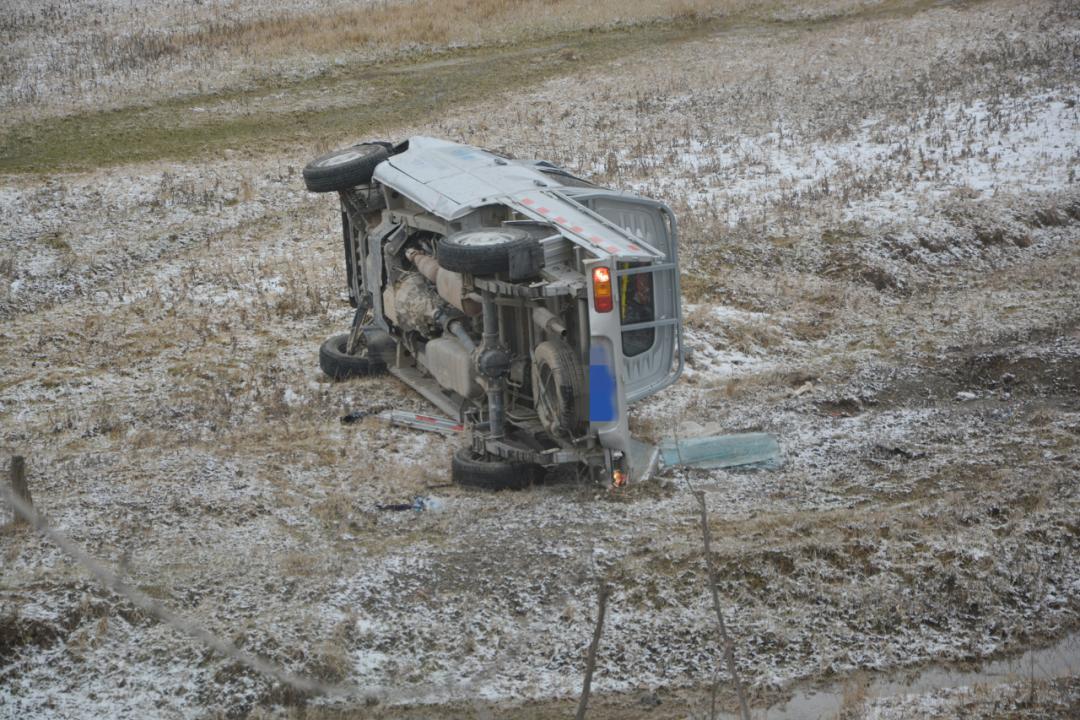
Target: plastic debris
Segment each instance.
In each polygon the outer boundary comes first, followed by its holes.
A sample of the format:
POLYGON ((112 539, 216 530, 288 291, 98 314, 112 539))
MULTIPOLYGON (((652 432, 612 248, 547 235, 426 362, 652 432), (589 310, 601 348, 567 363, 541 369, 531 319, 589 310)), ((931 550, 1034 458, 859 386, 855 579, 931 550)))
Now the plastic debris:
POLYGON ((705 437, 665 438, 659 445, 661 468, 678 466, 712 469, 751 465, 774 467, 779 465, 780 449, 777 441, 771 434, 758 432, 705 437))
POLYGON ((426 510, 431 511, 437 511, 442 510, 445 506, 444 501, 438 498, 423 496, 418 496, 410 503, 377 504, 376 509, 383 511, 422 511, 426 510))
POLYGON ((353 411, 343 416, 342 416, 340 420, 342 424, 352 424, 357 422, 370 415, 370 413, 363 411, 353 411))

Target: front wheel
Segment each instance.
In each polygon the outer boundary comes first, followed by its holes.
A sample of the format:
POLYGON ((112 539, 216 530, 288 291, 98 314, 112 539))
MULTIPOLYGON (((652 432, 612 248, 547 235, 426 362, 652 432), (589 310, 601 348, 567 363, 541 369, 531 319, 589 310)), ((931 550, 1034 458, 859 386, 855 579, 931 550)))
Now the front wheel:
POLYGON ((537 465, 510 461, 499 458, 488 459, 479 457, 469 448, 461 448, 455 454, 452 461, 452 481, 459 485, 489 490, 521 490, 539 482, 543 478, 544 469, 537 465))
POLYGON ((308 190, 314 192, 329 192, 345 190, 370 183, 376 166, 390 156, 384 143, 365 143, 327 153, 309 162, 303 169, 303 177, 308 190))

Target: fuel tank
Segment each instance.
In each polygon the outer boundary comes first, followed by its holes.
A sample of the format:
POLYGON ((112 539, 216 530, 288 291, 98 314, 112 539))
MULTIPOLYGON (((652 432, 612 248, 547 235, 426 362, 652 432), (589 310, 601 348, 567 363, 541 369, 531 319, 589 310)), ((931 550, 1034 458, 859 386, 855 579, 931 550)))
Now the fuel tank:
POLYGON ((459 340, 451 336, 446 336, 428 342, 419 357, 420 361, 440 384, 467 398, 477 398, 485 396, 484 389, 476 382, 476 370, 472 357, 459 340))

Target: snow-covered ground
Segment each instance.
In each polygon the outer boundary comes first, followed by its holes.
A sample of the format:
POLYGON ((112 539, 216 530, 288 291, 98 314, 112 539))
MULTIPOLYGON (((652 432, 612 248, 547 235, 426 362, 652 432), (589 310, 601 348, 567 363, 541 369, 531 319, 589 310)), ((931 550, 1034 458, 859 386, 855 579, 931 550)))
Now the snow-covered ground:
MULTIPOLYGON (((328 383, 316 367, 317 343, 348 324, 334 202, 302 192, 301 157, 226 157, 180 164, 150 163, 78 174, 6 177, 0 190, 0 452, 27 454, 35 502, 56 526, 147 593, 250 652, 326 683, 358 687, 347 697, 310 699, 214 654, 95 584, 53 545, 22 531, 0 535, 0 717, 86 717, 322 716, 353 708, 374 717, 509 716, 531 699, 537 717, 567 715, 561 702, 578 692, 600 575, 614 586, 594 683, 597 717, 645 716, 656 697, 673 717, 706 712, 710 682, 721 667, 692 486, 709 498, 717 580, 743 676, 761 707, 800 686, 855 673, 974 661, 1063 636, 1079 624, 1080 415, 1080 196, 1075 177, 1080 129, 1075 42, 1080 20, 1069 4, 993 2, 826 23, 742 28, 503 96, 395 133, 425 132, 546 159, 670 202, 681 219, 688 368, 679 384, 634 409, 635 431, 653 439, 690 424, 775 432, 784 450, 784 466, 774 471, 679 471, 619 492, 558 478, 526 493, 476 494, 447 485, 453 441, 368 422, 343 426, 346 411, 426 407, 388 377, 328 383), (435 497, 437 509, 392 513, 376 507, 435 497)), ((946 716, 963 701, 947 694, 887 700, 854 698, 845 709, 875 717, 946 716)))

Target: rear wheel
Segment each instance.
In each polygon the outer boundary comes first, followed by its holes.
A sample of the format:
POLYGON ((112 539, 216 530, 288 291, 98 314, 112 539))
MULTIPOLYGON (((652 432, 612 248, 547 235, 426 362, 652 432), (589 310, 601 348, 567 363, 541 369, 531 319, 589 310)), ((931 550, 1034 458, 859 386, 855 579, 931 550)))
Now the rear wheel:
POLYGON ((525 463, 513 462, 499 458, 488 459, 479 457, 469 448, 461 448, 455 454, 452 461, 452 479, 455 484, 489 490, 520 490, 537 483, 542 479, 544 470, 541 466, 525 463))
POLYGON ((370 183, 376 166, 390 156, 385 145, 380 143, 365 143, 327 153, 309 162, 303 169, 303 177, 308 190, 314 192, 329 192, 345 190, 370 183))
POLYGON ((477 275, 489 275, 509 271, 511 253, 519 251, 536 243, 537 239, 525 229, 511 227, 483 228, 459 232, 445 238, 439 243, 436 251, 438 263, 443 269, 477 275))
POLYGON ((369 357, 365 347, 360 348, 361 354, 351 355, 346 353, 349 332, 333 336, 325 341, 320 348, 319 359, 321 369, 327 376, 334 380, 342 380, 356 377, 369 376, 381 373, 386 370, 386 364, 379 360, 369 357))

